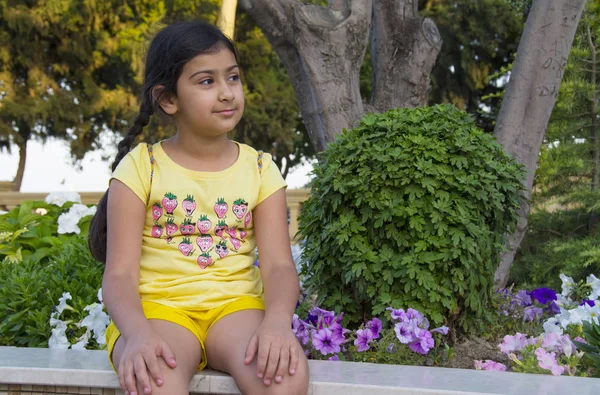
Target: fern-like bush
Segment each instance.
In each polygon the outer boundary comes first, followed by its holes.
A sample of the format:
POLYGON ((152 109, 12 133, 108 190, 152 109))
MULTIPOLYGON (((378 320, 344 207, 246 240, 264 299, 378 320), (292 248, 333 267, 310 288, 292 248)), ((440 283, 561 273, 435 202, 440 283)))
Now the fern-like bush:
POLYGON ((386 113, 366 115, 355 129, 345 132, 325 150, 319 164, 315 167, 310 196, 304 205, 299 219, 300 234, 305 241, 301 274, 309 292, 316 293, 319 306, 344 313, 347 321, 358 323, 373 315, 380 314, 389 306, 396 308, 412 307, 424 313, 437 324, 460 325, 463 330, 475 329, 475 319, 485 316, 493 289, 493 275, 498 262, 505 235, 516 223, 524 172, 522 166, 507 156, 493 137, 477 128, 470 116, 448 105, 424 108, 392 110, 386 113))

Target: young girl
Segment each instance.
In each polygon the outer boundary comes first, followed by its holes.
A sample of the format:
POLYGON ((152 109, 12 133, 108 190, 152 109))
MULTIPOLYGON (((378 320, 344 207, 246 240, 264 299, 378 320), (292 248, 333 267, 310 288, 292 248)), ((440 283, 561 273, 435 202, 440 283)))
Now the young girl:
POLYGON ((148 51, 140 112, 129 132, 120 144, 108 192, 103 197, 91 227, 89 245, 95 257, 106 264, 103 280, 103 298, 112 321, 106 333, 109 356, 125 394, 187 394, 190 380, 197 371, 207 366, 230 374, 243 394, 307 394, 308 366, 306 358, 290 327, 299 291, 299 282, 290 251, 284 181, 270 155, 260 153, 248 146, 229 140, 226 135, 238 124, 244 109, 244 98, 234 46, 216 27, 198 22, 187 22, 169 26, 156 35, 148 51), (153 145, 140 144, 130 152, 130 147, 153 113, 171 119, 178 131, 173 137, 153 145), (260 254, 260 269, 254 265, 256 245, 260 254))

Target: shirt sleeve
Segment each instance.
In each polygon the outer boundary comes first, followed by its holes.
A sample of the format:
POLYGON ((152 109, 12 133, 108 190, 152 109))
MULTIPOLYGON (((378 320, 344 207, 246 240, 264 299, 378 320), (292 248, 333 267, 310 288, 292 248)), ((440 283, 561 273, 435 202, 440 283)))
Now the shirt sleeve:
POLYGON ((109 183, 114 179, 121 181, 137 195, 144 204, 146 204, 150 187, 150 174, 151 170, 150 157, 145 143, 141 143, 123 158, 113 173, 109 183))
POLYGON ((257 204, 261 203, 264 200, 280 189, 283 188, 287 188, 287 184, 276 164, 273 162, 271 154, 263 153, 263 164, 261 176, 261 182, 257 204))

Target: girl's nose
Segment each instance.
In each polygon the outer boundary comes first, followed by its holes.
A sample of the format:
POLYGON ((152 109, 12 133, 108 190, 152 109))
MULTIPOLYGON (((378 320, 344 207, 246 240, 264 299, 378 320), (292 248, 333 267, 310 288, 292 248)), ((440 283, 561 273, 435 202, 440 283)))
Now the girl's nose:
POLYGON ((233 91, 229 85, 230 84, 224 83, 223 83, 220 90, 219 96, 219 100, 222 101, 232 101, 235 97, 233 91))

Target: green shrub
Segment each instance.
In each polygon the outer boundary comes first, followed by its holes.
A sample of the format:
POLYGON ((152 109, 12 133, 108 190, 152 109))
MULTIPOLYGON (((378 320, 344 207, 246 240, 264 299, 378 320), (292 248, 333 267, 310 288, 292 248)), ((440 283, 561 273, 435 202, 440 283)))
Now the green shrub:
MULTIPOLYGON (((19 261, 23 259, 28 259, 44 263, 48 261, 51 256, 55 255, 58 248, 74 236, 69 234, 58 234, 58 219, 61 214, 69 211, 74 202, 66 202, 62 207, 40 201, 26 201, 6 214, 0 215, 0 260, 7 258, 12 261, 19 261)), ((86 238, 92 216, 87 216, 80 220, 81 236, 86 238)))
POLYGON ((300 234, 305 240, 301 274, 309 292, 317 293, 317 303, 324 308, 345 312, 346 321, 360 323, 370 316, 380 314, 389 306, 396 308, 412 307, 424 313, 437 324, 459 325, 466 330, 474 329, 470 318, 485 316, 493 288, 493 276, 505 234, 516 222, 523 167, 509 158, 493 138, 476 127, 471 117, 450 105, 425 108, 392 110, 386 113, 367 115, 354 130, 346 131, 325 150, 319 163, 315 167, 310 196, 303 206, 299 221, 300 234))
POLYGON ((50 258, 49 263, 44 265, 34 259, 24 259, 16 263, 7 258, 0 262, 0 346, 47 347, 51 331, 49 321, 53 309, 64 292, 70 292, 73 297, 69 304, 82 313, 85 306, 96 301, 98 290, 101 286, 103 265, 93 259, 88 249, 86 239, 72 235, 68 241, 57 247, 56 255, 50 258))

